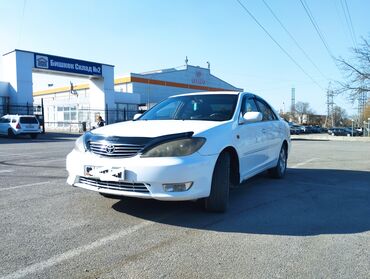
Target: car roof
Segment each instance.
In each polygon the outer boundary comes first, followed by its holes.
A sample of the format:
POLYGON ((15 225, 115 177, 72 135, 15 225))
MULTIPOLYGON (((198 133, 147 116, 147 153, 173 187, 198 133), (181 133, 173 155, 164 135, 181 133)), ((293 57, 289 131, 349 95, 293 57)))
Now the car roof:
POLYGON ((22 115, 14 114, 12 115, 8 114, 1 117, 37 117, 34 115, 22 115))
POLYGON ((238 95, 242 92, 236 91, 206 91, 204 92, 197 92, 181 94, 178 95, 170 96, 170 98, 182 96, 186 96, 201 95, 214 95, 225 94, 234 95, 238 95))

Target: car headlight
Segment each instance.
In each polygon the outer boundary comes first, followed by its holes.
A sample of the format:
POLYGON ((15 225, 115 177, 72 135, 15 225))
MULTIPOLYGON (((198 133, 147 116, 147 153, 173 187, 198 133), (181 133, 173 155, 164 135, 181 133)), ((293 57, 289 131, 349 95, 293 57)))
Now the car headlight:
POLYGON ((205 138, 196 137, 194 138, 190 138, 180 139, 168 142, 163 143, 155 146, 146 151, 145 150, 141 157, 172 157, 185 156, 190 155, 197 151, 203 146, 206 141, 205 138))
POLYGON ((86 151, 85 140, 85 135, 83 135, 78 138, 77 139, 75 143, 74 150, 81 152, 85 152, 86 151))

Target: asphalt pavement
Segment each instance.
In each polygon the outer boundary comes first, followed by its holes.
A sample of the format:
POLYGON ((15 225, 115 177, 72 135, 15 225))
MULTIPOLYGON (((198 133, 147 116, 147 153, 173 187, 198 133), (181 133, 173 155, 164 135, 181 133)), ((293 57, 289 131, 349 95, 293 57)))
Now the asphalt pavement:
POLYGON ((120 200, 105 198, 94 192, 72 187, 66 184, 65 157, 73 147, 76 135, 51 134, 41 136, 38 140, 0 138, 0 278, 342 278, 370 278, 370 142, 313 140, 294 140, 288 163, 289 167, 286 177, 281 180, 271 179, 264 173, 231 190, 229 211, 223 214, 206 213, 198 202, 165 202, 127 198, 120 200))

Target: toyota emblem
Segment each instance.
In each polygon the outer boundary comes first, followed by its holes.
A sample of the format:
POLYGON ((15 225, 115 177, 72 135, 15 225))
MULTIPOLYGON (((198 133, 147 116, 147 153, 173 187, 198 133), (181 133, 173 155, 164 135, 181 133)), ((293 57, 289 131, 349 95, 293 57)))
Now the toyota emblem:
POLYGON ((115 150, 115 146, 113 145, 107 145, 105 148, 106 152, 109 154, 113 154, 115 150))

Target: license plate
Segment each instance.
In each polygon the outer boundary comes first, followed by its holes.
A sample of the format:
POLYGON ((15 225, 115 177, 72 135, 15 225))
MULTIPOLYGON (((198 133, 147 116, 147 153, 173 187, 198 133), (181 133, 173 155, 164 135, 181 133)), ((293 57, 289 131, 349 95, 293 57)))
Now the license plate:
POLYGON ((125 180, 125 168, 121 167, 111 167, 91 166, 85 166, 85 176, 88 176, 98 178, 103 181, 112 181, 116 182, 125 180))
POLYGON ((33 125, 26 125, 26 128, 33 128, 33 125))

